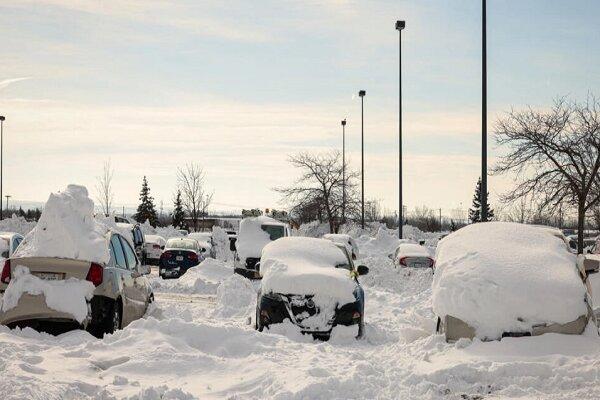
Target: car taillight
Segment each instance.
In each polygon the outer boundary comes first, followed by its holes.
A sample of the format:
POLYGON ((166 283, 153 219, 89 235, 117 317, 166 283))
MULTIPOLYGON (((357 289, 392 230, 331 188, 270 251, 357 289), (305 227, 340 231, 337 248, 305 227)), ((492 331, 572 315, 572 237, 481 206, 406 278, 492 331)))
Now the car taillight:
POLYGON ((161 258, 170 258, 172 255, 173 254, 169 251, 165 251, 161 256, 161 258))
POLYGON ((198 255, 195 253, 188 253, 188 259, 195 261, 199 260, 198 259, 198 255))
POLYGON ((430 266, 432 269, 435 268, 435 260, 430 258, 429 261, 430 259, 430 266))
POLYGON ((360 320, 361 316, 360 312, 358 311, 354 311, 352 317, 353 320, 360 320))
POLYGON ((98 286, 102 283, 103 279, 103 267, 100 265, 92 262, 90 268, 86 277, 86 280, 91 282, 95 285, 93 286, 98 286))
POLYGON ((406 261, 407 257, 402 257, 401 259, 400 257, 399 264, 406 267, 407 266, 406 261))
POLYGON ((158 250, 160 250, 161 246, 157 244, 155 244, 151 247, 153 247, 153 249, 158 250))
POLYGON ((7 259, 4 264, 1 275, 0 280, 3 283, 7 284, 10 282, 11 278, 10 260, 7 259))

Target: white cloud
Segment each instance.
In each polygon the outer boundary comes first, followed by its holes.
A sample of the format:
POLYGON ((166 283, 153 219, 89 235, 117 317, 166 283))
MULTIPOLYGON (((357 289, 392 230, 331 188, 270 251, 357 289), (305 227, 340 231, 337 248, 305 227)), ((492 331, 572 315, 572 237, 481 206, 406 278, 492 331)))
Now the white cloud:
POLYGON ((6 88, 8 86, 14 83, 25 80, 31 79, 31 77, 20 77, 18 78, 14 78, 1 80, 0 83, 0 89, 6 88))

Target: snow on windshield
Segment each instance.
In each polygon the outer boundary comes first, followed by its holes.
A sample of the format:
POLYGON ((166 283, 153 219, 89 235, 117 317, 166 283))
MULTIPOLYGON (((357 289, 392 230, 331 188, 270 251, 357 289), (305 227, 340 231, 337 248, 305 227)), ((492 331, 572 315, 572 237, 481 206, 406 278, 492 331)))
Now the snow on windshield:
POLYGON ((454 232, 439 243, 436 255, 437 265, 433 283, 433 310, 439 316, 452 315, 468 323, 476 329, 478 337, 497 338, 504 332, 530 329, 532 325, 551 322, 568 323, 587 313, 584 298, 586 291, 576 268, 576 257, 568 251, 564 242, 546 229, 514 223, 498 222, 473 224, 454 232))
POLYGON ((238 238, 236 244, 237 251, 240 259, 243 260, 247 258, 259 258, 264 247, 272 241, 270 234, 262 228, 262 225, 272 225, 284 227, 282 223, 272 218, 264 216, 259 217, 245 218, 240 223, 238 238))
POLYGON ((347 257, 343 251, 330 241, 322 239, 295 237, 286 237, 270 243, 264 248, 261 259, 260 271, 263 278, 261 284, 262 292, 267 293, 271 292, 285 294, 309 294, 323 296, 335 299, 342 304, 355 301, 353 293, 356 286, 354 281, 350 279, 349 262, 347 257))
POLYGON ((109 251, 107 240, 108 227, 94 218, 94 202, 88 195, 87 189, 83 186, 71 184, 64 191, 50 194, 37 225, 24 239, 15 253, 13 257, 53 257, 66 258, 103 263, 109 263, 109 251))

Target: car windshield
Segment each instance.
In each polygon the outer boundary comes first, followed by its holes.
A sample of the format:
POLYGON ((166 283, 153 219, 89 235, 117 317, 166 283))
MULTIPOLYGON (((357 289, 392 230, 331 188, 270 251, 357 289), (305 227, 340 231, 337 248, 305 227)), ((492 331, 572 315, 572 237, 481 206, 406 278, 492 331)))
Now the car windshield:
POLYGON ((335 267, 337 268, 341 268, 346 269, 352 271, 353 269, 352 262, 346 249, 347 248, 338 247, 341 252, 345 254, 344 255, 347 261, 346 263, 341 263, 336 265, 335 267))
POLYGON ((194 240, 186 239, 171 239, 167 241, 166 247, 172 249, 178 249, 195 250, 196 248, 196 244, 194 240))
POLYGON ((278 239, 284 237, 285 229, 284 231, 284 226, 278 225, 261 225, 261 229, 269 234, 271 242, 278 239))

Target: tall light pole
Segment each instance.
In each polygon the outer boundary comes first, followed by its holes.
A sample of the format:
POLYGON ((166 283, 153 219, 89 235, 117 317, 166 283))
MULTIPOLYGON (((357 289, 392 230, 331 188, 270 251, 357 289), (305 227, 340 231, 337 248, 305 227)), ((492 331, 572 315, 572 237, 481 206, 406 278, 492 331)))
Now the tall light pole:
POLYGON ((5 117, 4 116, 0 116, 0 219, 1 221, 3 219, 3 215, 2 210, 3 210, 2 197, 3 175, 2 177, 3 155, 3 123, 5 119, 5 117))
POLYGON ((405 28, 405 21, 397 20, 395 26, 398 31, 399 35, 399 67, 398 71, 399 77, 399 144, 399 214, 398 225, 399 239, 403 239, 403 183, 402 176, 403 178, 402 161, 402 61, 401 31, 405 28))
POLYGON ((486 0, 482 0, 482 153, 481 176, 481 221, 486 222, 488 218, 487 199, 487 195, 488 191, 487 186, 487 42, 486 33, 487 29, 486 18, 486 0))
POLYGON ((359 90, 359 96, 361 99, 361 226, 363 230, 365 227, 365 217, 364 186, 364 97, 366 94, 366 90, 359 90))
POLYGON ((345 219, 346 197, 346 191, 345 168, 345 133, 346 119, 345 119, 341 121, 341 122, 343 134, 343 149, 342 153, 343 159, 342 158, 343 163, 342 168, 343 177, 342 190, 343 190, 342 197, 342 223, 345 223, 345 219))
POLYGON ((6 199, 6 205, 7 215, 9 212, 9 199, 13 196, 9 195, 5 195, 6 199))

